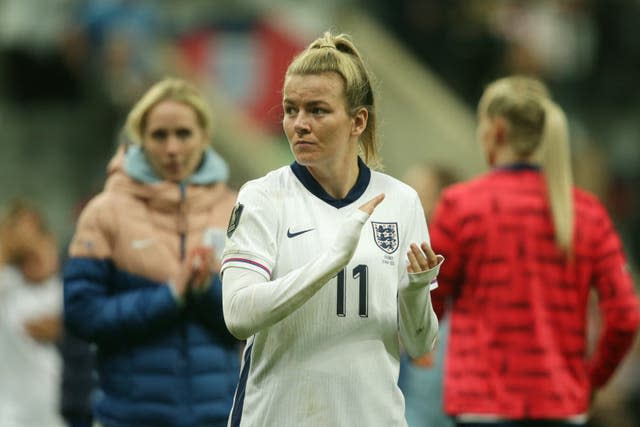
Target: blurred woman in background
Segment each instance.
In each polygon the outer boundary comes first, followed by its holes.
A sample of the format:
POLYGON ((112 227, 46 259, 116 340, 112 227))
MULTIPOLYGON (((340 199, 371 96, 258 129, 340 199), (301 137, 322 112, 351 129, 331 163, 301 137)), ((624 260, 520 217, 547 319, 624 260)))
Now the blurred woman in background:
POLYGON ((223 319, 218 257, 222 249, 224 232, 237 195, 225 185, 228 173, 226 162, 209 147, 211 132, 211 113, 203 97, 193 86, 179 79, 166 79, 154 84, 134 106, 127 119, 126 130, 132 144, 120 147, 109 167, 109 175, 103 192, 91 200, 80 216, 76 232, 70 245, 64 278, 65 325, 76 335, 96 344, 99 387, 94 416, 104 427, 225 426, 239 370, 239 351, 237 342, 227 331, 223 319))
POLYGON ((488 86, 479 102, 477 135, 492 170, 479 178, 446 189, 436 207, 431 224, 433 247, 447 258, 439 279, 440 288, 434 293, 434 307, 441 312, 449 299, 451 330, 445 368, 445 409, 462 426, 572 426, 585 424, 593 393, 605 384, 630 348, 640 320, 638 302, 620 241, 606 211, 595 197, 573 186, 570 165, 568 131, 565 116, 541 82, 531 78, 514 76, 497 80, 488 86), (591 357, 587 358, 587 316, 589 292, 593 286, 596 290, 603 322, 597 345, 591 357))

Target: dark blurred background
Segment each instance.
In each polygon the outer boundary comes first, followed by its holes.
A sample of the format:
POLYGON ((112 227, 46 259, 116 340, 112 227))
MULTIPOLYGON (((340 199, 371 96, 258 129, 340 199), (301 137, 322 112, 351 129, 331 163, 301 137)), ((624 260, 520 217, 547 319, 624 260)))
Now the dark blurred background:
MULTIPOLYGON (((191 79, 207 92, 217 116, 213 146, 226 157, 231 167, 231 184, 235 186, 292 160, 280 127, 280 94, 283 72, 292 56, 324 30, 351 33, 378 80, 383 153, 387 172, 398 177, 415 161, 431 161, 450 167, 463 177, 471 177, 485 169, 474 139, 475 107, 484 86, 494 78, 513 73, 535 74, 547 82, 569 117, 576 182, 602 198, 621 233, 634 272, 640 261, 640 87, 640 2, 636 0, 343 0, 308 1, 280 0, 0 0, 0 207, 15 195, 32 199, 44 209, 61 242, 69 240, 78 206, 101 188, 107 163, 120 139, 120 129, 131 105, 154 80, 172 74, 191 79)), ((633 421, 625 402, 633 401, 637 412, 640 369, 636 352, 634 363, 628 363, 599 401, 598 412, 633 421)))

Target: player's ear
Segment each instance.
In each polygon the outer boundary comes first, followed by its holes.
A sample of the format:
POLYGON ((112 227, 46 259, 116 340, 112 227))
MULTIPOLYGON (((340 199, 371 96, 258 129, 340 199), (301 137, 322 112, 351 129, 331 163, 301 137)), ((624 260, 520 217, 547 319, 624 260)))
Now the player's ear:
POLYGON ((352 136, 359 137, 363 133, 366 128, 368 120, 368 110, 364 107, 360 107, 353 116, 352 121, 352 136))
POLYGON ((500 116, 496 116, 491 118, 491 122, 492 130, 491 130, 494 143, 498 146, 504 146, 507 142, 509 127, 509 123, 504 117, 500 116))

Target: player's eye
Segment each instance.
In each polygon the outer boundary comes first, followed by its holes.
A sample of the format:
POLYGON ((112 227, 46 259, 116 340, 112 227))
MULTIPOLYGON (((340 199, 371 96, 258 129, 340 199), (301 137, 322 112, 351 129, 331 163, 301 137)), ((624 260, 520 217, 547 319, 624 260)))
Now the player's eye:
POLYGON ((284 106, 284 111, 285 115, 290 116, 296 114, 297 110, 297 109, 292 106, 284 106))
POLYGON ((158 141, 162 141, 166 140, 168 136, 168 132, 166 130, 162 129, 158 129, 151 132, 150 135, 152 139, 158 141))
POLYGON ((176 134, 177 135, 179 139, 186 139, 190 137, 193 133, 191 129, 185 128, 179 128, 181 129, 177 129, 176 134))

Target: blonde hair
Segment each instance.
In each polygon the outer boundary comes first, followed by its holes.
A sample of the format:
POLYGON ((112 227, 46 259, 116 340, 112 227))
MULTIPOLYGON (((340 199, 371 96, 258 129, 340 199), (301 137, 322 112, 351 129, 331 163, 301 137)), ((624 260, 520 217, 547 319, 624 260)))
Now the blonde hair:
POLYGON ((14 265, 19 265, 23 262, 24 256, 23 249, 24 239, 16 240, 14 232, 15 228, 24 220, 30 220, 36 228, 36 232, 40 235, 54 237, 41 210, 34 204, 22 198, 14 198, 9 203, 0 216, 0 262, 4 262, 14 265), (20 248, 15 244, 17 241, 20 245, 20 248))
POLYGON ((573 181, 571 169, 568 127, 565 114, 552 100, 546 86, 537 79, 521 76, 511 76, 494 81, 486 89, 479 104, 479 109, 486 112, 489 117, 501 116, 509 122, 508 140, 515 153, 522 158, 535 157, 540 161, 547 185, 548 198, 555 231, 556 244, 567 254, 571 256, 574 230, 574 210, 572 193, 573 181))
POLYGON ((154 84, 140 99, 133 107, 129 113, 125 125, 125 131, 128 138, 132 142, 138 144, 142 144, 143 136, 147 123, 148 114, 151 109, 159 103, 163 101, 170 100, 185 104, 193 109, 197 117, 198 123, 205 133, 210 137, 212 129, 212 113, 210 108, 203 96, 193 85, 186 81, 178 78, 166 78, 154 84))
POLYGON ((31 202, 19 197, 18 197, 11 200, 0 217, 0 229, 10 229, 13 227, 24 218, 30 216, 36 226, 38 231, 44 234, 49 234, 51 233, 43 214, 37 206, 31 202))
POLYGON ((381 162, 378 152, 376 133, 376 115, 372 79, 368 70, 361 56, 351 39, 347 34, 334 35, 326 31, 322 36, 313 41, 307 48, 293 59, 286 72, 285 79, 292 75, 300 75, 319 74, 327 72, 333 72, 339 75, 343 79, 347 111, 353 116, 361 108, 366 108, 368 112, 368 118, 366 128, 360 137, 360 147, 366 163, 370 166, 381 168, 381 162))

